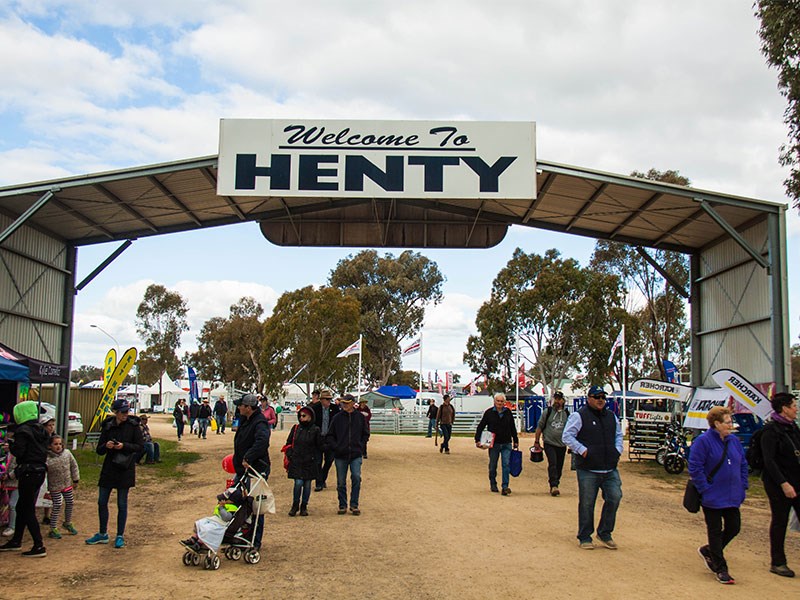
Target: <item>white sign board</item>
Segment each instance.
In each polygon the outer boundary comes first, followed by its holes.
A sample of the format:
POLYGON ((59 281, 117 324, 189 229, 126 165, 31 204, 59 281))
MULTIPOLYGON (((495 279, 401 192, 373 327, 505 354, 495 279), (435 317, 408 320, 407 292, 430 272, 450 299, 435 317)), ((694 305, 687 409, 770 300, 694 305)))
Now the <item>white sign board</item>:
POLYGON ((220 128, 217 194, 231 196, 288 197, 368 197, 463 199, 503 198, 532 200, 536 197, 535 126, 534 122, 462 122, 221 119, 220 128))
POLYGON ((706 419, 709 410, 715 406, 720 406, 725 407, 729 404, 730 394, 727 389, 719 388, 697 388, 695 391, 686 414, 683 425, 684 428, 699 429, 708 429, 708 423, 706 419))
POLYGON ((685 403, 692 396, 693 387, 674 383, 648 379, 640 379, 635 381, 631 385, 631 390, 643 394, 666 398, 680 401, 681 403, 685 403))

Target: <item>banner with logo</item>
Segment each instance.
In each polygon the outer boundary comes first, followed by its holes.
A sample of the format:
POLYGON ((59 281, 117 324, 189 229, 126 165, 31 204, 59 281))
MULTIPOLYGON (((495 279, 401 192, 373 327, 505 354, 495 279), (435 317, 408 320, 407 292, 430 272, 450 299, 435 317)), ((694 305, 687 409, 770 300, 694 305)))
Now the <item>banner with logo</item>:
POLYGON ((727 389, 719 388, 697 388, 694 393, 685 416, 683 424, 683 428, 702 429, 708 429, 708 424, 706 418, 709 410, 715 406, 727 407, 730 400, 730 394, 727 389))
POLYGON ((630 389, 635 392, 643 394, 661 397, 680 401, 682 403, 687 403, 692 396, 694 388, 685 385, 649 379, 639 379, 632 383, 630 389))
POLYGON ((103 377, 103 389, 107 386, 110 379, 113 374, 116 364, 117 360, 116 351, 114 348, 110 348, 105 358, 104 364, 103 377))
POLYGON ((732 398, 737 402, 756 415, 766 420, 773 412, 769 399, 755 386, 738 373, 728 369, 721 369, 712 373, 712 377, 716 383, 729 392, 732 398))
POLYGON ((109 412, 118 390, 120 386, 136 362, 137 354, 136 349, 132 347, 125 352, 119 362, 116 366, 108 382, 105 386, 99 403, 87 432, 93 431, 95 426, 104 415, 109 412))

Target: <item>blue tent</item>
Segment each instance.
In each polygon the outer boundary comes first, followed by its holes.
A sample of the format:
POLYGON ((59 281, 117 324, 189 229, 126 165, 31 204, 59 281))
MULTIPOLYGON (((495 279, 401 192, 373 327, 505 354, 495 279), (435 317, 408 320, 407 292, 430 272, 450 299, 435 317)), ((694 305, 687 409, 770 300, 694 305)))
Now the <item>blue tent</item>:
POLYGON ((8 381, 25 382, 29 381, 29 369, 24 365, 12 360, 10 360, 0 356, 0 380, 8 381))
POLYGON ((409 386, 399 385, 387 385, 379 388, 376 391, 382 395, 400 399, 412 399, 416 398, 417 392, 409 386))

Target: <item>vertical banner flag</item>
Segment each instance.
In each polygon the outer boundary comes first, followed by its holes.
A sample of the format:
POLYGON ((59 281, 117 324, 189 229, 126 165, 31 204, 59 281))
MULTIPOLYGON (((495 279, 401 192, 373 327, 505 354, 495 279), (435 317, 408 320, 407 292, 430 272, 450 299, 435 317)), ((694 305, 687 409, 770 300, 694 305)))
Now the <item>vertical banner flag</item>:
POLYGON ((91 432, 98 421, 109 411, 118 389, 121 384, 135 363, 137 356, 137 352, 135 348, 129 348, 123 355, 104 389, 99 403, 87 432, 91 432))
POLYGON ((103 389, 107 386, 110 379, 114 371, 116 364, 117 357, 116 356, 116 350, 112 347, 108 352, 105 358, 103 376, 103 389))
POLYGON ((622 346, 624 341, 624 325, 623 327, 618 335, 612 346, 609 357, 608 361, 608 365, 612 364, 616 350, 622 346))
POLYGON ((727 369, 721 369, 712 373, 712 377, 717 384, 728 391, 735 401, 747 408, 754 414, 766 420, 772 413, 772 408, 770 402, 762 392, 741 375, 734 371, 727 369))
POLYGON ((356 354, 360 354, 361 350, 361 338, 360 338, 337 355, 337 358, 344 358, 348 356, 356 354))
POLYGON ((449 393, 453 388, 453 372, 447 370, 446 375, 446 391, 449 393))
POLYGON ((428 375, 428 386, 429 390, 433 391, 433 383, 431 373, 429 370, 428 375))
POLYGON ((525 388, 527 381, 525 371, 525 366, 523 362, 519 368, 518 377, 518 384, 520 388, 525 388))
POLYGON ((415 340, 407 347, 402 351, 402 357, 407 356, 419 352, 421 348, 421 340, 419 337, 415 340))
POLYGON ((662 361, 666 377, 668 382, 673 383, 680 383, 678 371, 675 365, 670 361, 666 359, 662 361))
POLYGON ((198 390, 196 372, 190 365, 187 369, 189 381, 189 386, 190 404, 200 401, 198 390))

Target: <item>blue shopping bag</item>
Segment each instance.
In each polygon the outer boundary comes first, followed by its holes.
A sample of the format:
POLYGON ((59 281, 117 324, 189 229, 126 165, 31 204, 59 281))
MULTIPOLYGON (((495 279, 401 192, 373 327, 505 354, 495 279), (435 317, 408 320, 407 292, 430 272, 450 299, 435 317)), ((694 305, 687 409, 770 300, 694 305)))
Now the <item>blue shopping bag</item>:
POLYGON ((510 456, 509 463, 510 475, 514 477, 518 477, 522 471, 522 466, 523 462, 522 453, 520 450, 512 450, 510 456))

